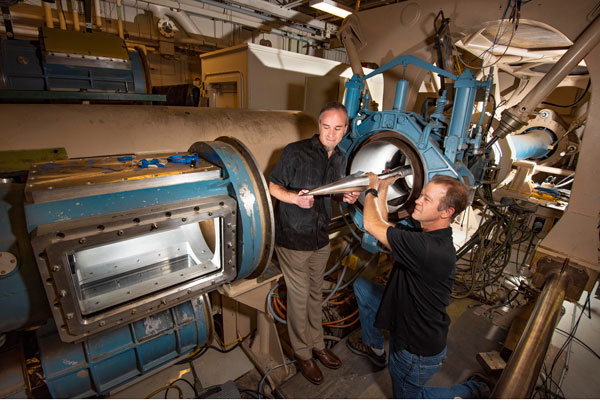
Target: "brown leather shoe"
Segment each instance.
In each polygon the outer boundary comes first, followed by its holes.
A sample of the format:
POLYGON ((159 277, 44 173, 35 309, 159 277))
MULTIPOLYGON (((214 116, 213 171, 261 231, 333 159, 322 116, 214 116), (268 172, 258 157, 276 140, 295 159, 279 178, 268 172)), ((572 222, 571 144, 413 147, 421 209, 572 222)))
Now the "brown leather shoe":
POLYGON ((323 365, 331 369, 337 369, 341 366, 342 362, 330 349, 324 348, 323 350, 319 350, 313 349, 313 355, 320 360, 323 365))
POLYGON ((315 360, 311 358, 312 359, 304 360, 298 359, 298 367, 303 376, 312 383, 317 385, 322 383, 323 379, 323 375, 317 364, 315 360))

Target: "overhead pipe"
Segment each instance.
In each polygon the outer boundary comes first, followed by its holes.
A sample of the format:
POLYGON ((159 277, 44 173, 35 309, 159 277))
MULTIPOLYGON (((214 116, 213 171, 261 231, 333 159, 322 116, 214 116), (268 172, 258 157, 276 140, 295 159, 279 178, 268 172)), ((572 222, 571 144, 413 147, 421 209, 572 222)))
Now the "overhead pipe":
POLYGON ((54 28, 54 23, 52 15, 52 11, 49 2, 48 2, 44 0, 42 2, 46 27, 49 28, 54 28))
POLYGON ((59 22, 59 26, 61 30, 66 30, 66 23, 65 18, 63 12, 62 4, 62 0, 56 0, 55 3, 56 5, 59 22))
POLYGON ((79 14, 78 0, 71 0, 72 8, 72 13, 74 29, 75 31, 79 31, 80 29, 79 14))
POLYGON ((94 7, 96 20, 96 24, 97 28, 101 30, 102 28, 102 20, 100 10, 100 0, 94 0, 94 7))
MULTIPOLYGON (((270 22, 281 22, 281 20, 277 18, 271 16, 258 14, 252 11, 243 9, 239 7, 235 7, 228 4, 221 3, 213 0, 196 0, 197 2, 201 2, 207 4, 225 9, 246 15, 250 16, 270 22)), ((300 25, 294 24, 290 24, 290 27, 305 32, 315 35, 318 32, 314 29, 308 28, 300 25)))
POLYGON ((160 19, 166 17, 171 17, 188 33, 199 35, 201 35, 201 33, 197 27, 191 19, 187 13, 178 10, 174 10, 169 8, 153 4, 149 4, 149 9, 153 14, 155 16, 160 19))
POLYGON ((526 124, 529 119, 528 115, 533 113, 535 109, 558 85, 600 41, 600 16, 597 16, 593 22, 589 25, 568 50, 560 59, 540 81, 533 90, 528 93, 519 104, 509 109, 503 111, 500 123, 498 127, 494 132, 494 138, 485 146, 488 150, 498 138, 503 138, 507 135, 518 130, 526 124))
POLYGON ((357 42, 360 40, 357 36, 356 29, 357 31, 359 22, 355 16, 350 15, 343 21, 343 25, 338 32, 338 35, 345 49, 349 59, 351 67, 353 73, 361 77, 365 75, 358 51, 358 46, 357 42))
POLYGON ((566 270, 567 258, 561 272, 552 274, 546 281, 542 292, 538 298, 531 316, 528 321, 527 325, 500 378, 491 395, 491 399, 526 399, 531 397, 549 346, 555 328, 558 322, 567 287, 570 282, 570 276, 566 270))
MULTIPOLYGON (((194 25, 187 13, 204 17, 208 17, 215 20, 219 20, 225 22, 231 22, 225 16, 221 18, 213 15, 203 15, 200 10, 197 11, 172 9, 169 7, 161 5, 159 1, 153 0, 149 1, 123 0, 124 5, 146 10, 150 10, 150 6, 155 5, 159 7, 164 7, 174 14, 164 14, 170 16, 184 27, 185 21, 184 19, 189 20, 190 24, 194 25)), ((264 15, 257 14, 251 11, 244 10, 221 3, 213 2, 209 5, 211 5, 236 12, 253 17, 260 20, 267 21, 272 21, 277 19, 264 15)), ((270 33, 288 38, 296 39, 310 43, 314 43, 314 39, 310 39, 291 32, 276 28, 271 28, 270 33)), ((203 1, 197 0, 180 0, 180 4, 184 4, 197 7, 198 3, 204 3, 203 1)), ((290 28, 308 30, 306 28, 295 25, 290 28)), ((244 22, 239 22, 239 24, 255 28, 256 26, 242 23, 244 22)), ((197 35, 201 35, 201 32, 197 31, 197 35)), ((313 30, 314 34, 315 36, 317 32, 313 30)))
POLYGON ((123 21, 121 0, 116 0, 117 21, 118 25, 118 34, 121 39, 124 39, 123 21))

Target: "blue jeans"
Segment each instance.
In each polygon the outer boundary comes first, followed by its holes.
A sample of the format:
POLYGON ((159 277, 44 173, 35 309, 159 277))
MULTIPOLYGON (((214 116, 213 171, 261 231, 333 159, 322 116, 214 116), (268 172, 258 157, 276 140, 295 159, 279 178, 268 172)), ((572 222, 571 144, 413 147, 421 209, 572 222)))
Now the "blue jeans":
MULTIPOLYGON (((395 347, 393 338, 390 338, 390 353, 388 366, 392 381, 394 398, 443 398, 447 399, 456 397, 467 398, 488 398, 490 394, 488 387, 483 383, 472 381, 468 381, 464 383, 446 387, 425 386, 430 377, 439 370, 446 355, 446 349, 434 356, 421 356, 413 354, 404 349, 399 350, 395 347)), ((384 287, 364 278, 358 278, 353 285, 359 309, 363 343, 373 348, 384 349, 384 338, 381 330, 374 327, 375 316, 380 304, 383 293, 384 287)))

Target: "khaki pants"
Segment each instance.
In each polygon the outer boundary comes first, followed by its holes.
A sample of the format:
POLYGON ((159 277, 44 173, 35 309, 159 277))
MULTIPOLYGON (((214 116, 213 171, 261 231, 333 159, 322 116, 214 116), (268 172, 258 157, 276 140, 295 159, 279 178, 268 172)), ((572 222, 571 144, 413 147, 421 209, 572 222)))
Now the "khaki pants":
POLYGON ((322 294, 323 276, 330 253, 330 244, 316 251, 298 251, 276 246, 275 248, 287 288, 287 325, 292 347, 297 358, 304 360, 312 358, 312 349, 321 350, 325 348, 323 339, 322 316, 322 294))

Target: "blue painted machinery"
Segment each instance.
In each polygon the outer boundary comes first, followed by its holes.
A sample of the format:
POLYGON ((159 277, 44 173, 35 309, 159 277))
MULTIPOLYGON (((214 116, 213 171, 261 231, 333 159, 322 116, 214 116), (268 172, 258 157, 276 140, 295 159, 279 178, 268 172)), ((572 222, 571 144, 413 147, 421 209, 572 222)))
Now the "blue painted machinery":
POLYGON ((147 67, 143 53, 128 49, 124 41, 116 35, 100 32, 83 32, 62 30, 42 27, 39 41, 13 40, 0 40, 0 99, 21 100, 41 100, 45 99, 68 100, 87 99, 91 100, 146 101, 165 101, 165 97, 161 95, 150 95, 147 67))
MULTIPOLYGON (((476 123, 471 123, 478 90, 482 94, 484 111, 493 84, 491 76, 483 81, 476 80, 470 70, 465 70, 459 77, 413 56, 406 55, 398 57, 364 77, 355 74, 346 85, 347 90, 344 102, 348 110, 351 123, 349 131, 340 144, 349 156, 349 173, 373 171, 379 173, 385 170, 407 165, 411 166, 414 175, 398 180, 390 189, 388 197, 389 211, 406 214, 419 194, 422 187, 436 174, 452 176, 462 181, 474 194, 474 189, 484 181, 486 173, 490 170, 489 153, 484 147, 486 134, 483 126, 484 112, 476 123), (369 93, 365 89, 365 80, 395 67, 414 65, 454 81, 454 96, 450 120, 445 116, 444 111, 448 103, 445 90, 437 100, 435 111, 429 116, 403 110, 409 83, 401 79, 397 84, 393 110, 373 111, 364 106, 370 103, 369 93)), ((549 152, 548 148, 552 140, 548 133, 536 129, 515 141, 522 158, 541 157, 549 152)), ((374 252, 378 251, 377 240, 365 232, 362 238, 363 247, 374 252)), ((351 214, 358 227, 362 228, 362 211, 357 207, 351 207, 351 214)), ((360 197, 360 204, 365 199, 360 197)))
MULTIPOLYGON (((121 156, 59 161, 32 165, 26 184, 2 183, 0 282, 0 332, 7 333, 38 327, 35 336, 43 378, 52 398, 76 398, 102 396, 158 368, 172 363, 209 342, 212 331, 212 316, 206 293, 225 283, 259 275, 270 261, 274 238, 272 206, 264 178, 253 157, 240 141, 223 136, 213 142, 198 142, 189 149, 189 153, 167 159, 167 155, 121 156)), ((2 396, 28 396, 22 388, 11 393, 7 388, 21 372, 22 358, 14 360, 1 353, 0 359, 7 368, 0 375, 2 396)))

